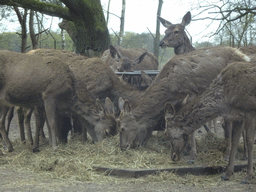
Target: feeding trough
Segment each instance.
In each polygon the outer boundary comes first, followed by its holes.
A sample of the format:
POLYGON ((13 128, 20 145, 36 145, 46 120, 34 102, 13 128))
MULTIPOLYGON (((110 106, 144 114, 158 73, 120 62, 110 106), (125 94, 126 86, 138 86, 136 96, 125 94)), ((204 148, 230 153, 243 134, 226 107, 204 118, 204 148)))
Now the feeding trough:
MULTIPOLYGON (((124 177, 129 177, 136 178, 148 175, 154 175, 161 172, 172 172, 177 174, 180 175, 190 174, 195 175, 211 175, 221 173, 225 171, 226 167, 219 166, 215 167, 203 167, 197 166, 199 167, 178 167, 174 168, 154 169, 119 169, 115 168, 99 167, 93 167, 95 171, 104 172, 106 175, 124 177)), ((234 172, 239 172, 246 168, 248 164, 241 164, 239 165, 235 165, 234 168, 234 172)))

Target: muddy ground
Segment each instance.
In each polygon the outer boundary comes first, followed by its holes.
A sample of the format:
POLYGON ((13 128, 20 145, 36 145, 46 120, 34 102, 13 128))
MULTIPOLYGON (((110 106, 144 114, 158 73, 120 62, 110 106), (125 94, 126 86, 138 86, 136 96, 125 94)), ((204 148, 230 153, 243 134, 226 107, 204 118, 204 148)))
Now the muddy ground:
MULTIPOLYGON (((244 177, 245 173, 235 173, 231 181, 220 181, 221 174, 210 176, 193 176, 189 175, 181 176, 177 176, 179 180, 172 181, 167 174, 158 175, 135 179, 133 178, 120 179, 113 177, 113 179, 108 182, 97 180, 97 182, 87 181, 81 182, 70 180, 52 178, 51 175, 47 176, 39 173, 28 171, 21 169, 16 169, 7 164, 0 166, 0 191, 80 191, 101 192, 105 192, 109 191, 114 192, 132 192, 137 191, 146 192, 170 192, 181 191, 185 192, 211 191, 225 192, 230 191, 255 191, 256 185, 256 181, 252 181, 251 184, 243 185, 239 183, 244 177), (212 182, 205 182, 209 179, 212 182)), ((12 126, 10 136, 12 140, 19 137, 17 122, 17 116, 15 116, 12 122, 12 126)), ((99 174, 99 177, 106 177, 106 176, 99 174)), ((220 129, 218 134, 223 135, 220 129)), ((220 127, 220 121, 218 126, 220 127)))

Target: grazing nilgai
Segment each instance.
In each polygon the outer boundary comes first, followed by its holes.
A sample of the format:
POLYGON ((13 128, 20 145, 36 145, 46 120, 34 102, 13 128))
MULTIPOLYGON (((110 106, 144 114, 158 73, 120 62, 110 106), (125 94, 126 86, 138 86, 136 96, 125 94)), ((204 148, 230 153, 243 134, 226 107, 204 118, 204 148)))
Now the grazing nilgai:
POLYGON ((114 72, 124 72, 124 71, 128 72, 136 70, 158 70, 158 61, 156 57, 145 49, 141 48, 125 49, 127 48, 115 47, 111 45, 110 45, 108 50, 105 51, 102 56, 101 59, 107 63, 114 72))
MULTIPOLYGON (((47 121, 50 128, 50 140, 53 147, 57 147, 59 131, 58 120, 59 112, 63 111, 67 111, 79 118, 79 119, 83 124, 87 125, 88 131, 94 141, 97 141, 95 130, 101 127, 106 127, 113 126, 114 119, 113 116, 108 115, 104 107, 100 101, 95 99, 87 89, 85 83, 79 79, 76 79, 73 73, 63 61, 55 57, 39 57, 32 55, 24 54, 8 51, 0 51, 0 92, 1 114, 0 131, 6 144, 8 151, 12 151, 13 149, 5 130, 4 121, 9 106, 21 106, 30 108, 36 106, 36 109, 45 109, 47 121)), ((37 145, 34 150, 37 150, 37 145)))
MULTIPOLYGON (((232 121, 231 121, 226 118, 228 117, 224 118, 224 122, 223 122, 222 126, 224 130, 224 134, 226 139, 227 144, 227 148, 224 156, 225 158, 225 160, 227 160, 229 159, 229 155, 231 150, 232 138, 232 125, 233 125, 232 121)), ((256 46, 246 46, 244 47, 240 47, 239 50, 240 51, 245 54, 249 56, 251 60, 251 63, 256 63, 256 46)), ((242 134, 244 143, 244 153, 242 159, 242 160, 246 160, 248 158, 248 154, 246 138, 246 130, 243 130, 242 134)), ((250 119, 248 123, 250 123, 251 120, 250 119)))
POLYGON ((185 31, 185 27, 190 24, 191 20, 191 13, 189 12, 187 12, 184 16, 181 23, 179 24, 173 24, 170 22, 158 16, 159 21, 163 24, 163 26, 167 28, 165 32, 165 34, 164 38, 160 41, 159 46, 162 48, 169 47, 173 47, 174 49, 175 54, 178 55, 182 54, 195 50, 195 49, 190 42, 190 41, 185 31))
MULTIPOLYGON (((165 31, 165 35, 164 38, 160 41, 159 46, 163 48, 168 47, 173 47, 174 49, 175 54, 178 55, 184 54, 189 52, 195 50, 195 49, 191 43, 185 31, 185 27, 190 24, 191 20, 191 13, 189 12, 187 12, 183 17, 181 24, 173 24, 170 22, 164 19, 159 16, 158 17, 159 21, 168 29, 165 31)), ((208 126, 209 125, 213 124, 213 126, 216 133, 216 120, 212 121, 214 122, 208 122, 208 126)))
MULTIPOLYGON (((66 61, 76 78, 83 82, 87 85, 87 89, 97 98, 104 100, 107 96, 111 99, 105 101, 106 108, 109 113, 113 115, 115 110, 109 100, 112 100, 117 105, 119 97, 123 97, 123 98, 131 100, 135 100, 142 92, 135 88, 136 87, 131 86, 123 81, 116 75, 114 73, 101 59, 97 58, 88 59, 82 56, 78 55, 74 53, 63 50, 42 49, 32 50, 26 54, 33 54, 42 57, 47 57, 51 56, 58 57, 66 61)), ((116 128, 112 127, 114 128, 107 130, 106 128, 105 133, 109 135, 115 135, 117 132, 116 128)), ((99 141, 107 135, 99 134, 105 132, 102 130, 98 130, 97 136, 99 141)))
POLYGON ((46 57, 50 56, 59 57, 60 59, 64 59, 75 76, 75 77, 83 82, 87 85, 87 89, 97 98, 103 101, 107 96, 115 104, 117 104, 119 97, 123 97, 124 99, 135 100, 139 95, 143 93, 143 92, 123 81, 118 77, 102 59, 96 58, 87 59, 79 55, 66 51, 62 50, 44 49, 39 49, 35 50, 34 49, 32 54, 38 55, 36 56, 46 57))
POLYGON ((172 147, 172 158, 175 162, 180 159, 180 155, 187 141, 188 136, 206 122, 220 115, 225 116, 233 120, 232 140, 232 144, 228 166, 225 175, 221 178, 227 181, 232 174, 234 169, 234 162, 236 151, 243 128, 245 128, 247 132, 248 158, 247 175, 243 183, 247 183, 252 179, 253 173, 253 148, 255 132, 256 102, 256 63, 240 62, 235 62, 225 67, 205 92, 185 105, 178 109, 170 103, 166 103, 167 121, 167 133, 170 139, 172 147))
MULTIPOLYGON (((163 24, 163 26, 167 28, 165 32, 165 34, 164 38, 160 41, 159 46, 163 48, 169 47, 173 47, 174 49, 175 54, 178 55, 184 54, 189 52, 195 50, 195 49, 192 45, 185 31, 185 27, 190 24, 191 20, 191 13, 187 12, 183 17, 181 24, 173 24, 170 22, 158 16, 159 21, 163 24)), ((196 146, 195 133, 192 134, 190 143, 192 159, 194 159, 194 156, 196 156, 196 146)), ((212 122, 208 122, 208 124, 213 123, 213 126, 216 131, 216 120, 212 120, 214 121, 212 122)), ((204 125, 204 126, 208 132, 209 131, 208 127, 204 125)))
POLYGON ((133 145, 140 145, 147 141, 151 134, 154 127, 160 118, 164 116, 164 106, 167 101, 169 101, 174 105, 180 105, 184 99, 189 95, 188 102, 206 90, 209 86, 213 79, 215 79, 222 69, 232 62, 237 61, 251 60, 248 57, 236 49, 229 47, 212 47, 189 52, 180 56, 176 55, 166 63, 150 87, 131 104, 128 99, 124 103, 124 112, 119 116, 118 124, 121 128, 122 134, 120 134, 121 148, 124 149, 133 145))

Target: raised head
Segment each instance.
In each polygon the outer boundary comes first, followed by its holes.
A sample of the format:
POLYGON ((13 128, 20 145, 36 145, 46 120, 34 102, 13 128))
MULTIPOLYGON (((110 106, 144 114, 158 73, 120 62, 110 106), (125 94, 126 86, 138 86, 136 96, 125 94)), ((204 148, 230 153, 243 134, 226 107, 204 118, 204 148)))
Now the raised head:
POLYGON ((134 71, 133 67, 140 64, 143 60, 147 54, 147 52, 145 52, 139 56, 139 57, 135 59, 131 59, 127 57, 122 55, 114 46, 110 45, 109 48, 110 53, 111 57, 115 59, 116 60, 116 64, 111 66, 111 67, 113 71, 124 72, 124 71, 129 72, 134 71))
POLYGON ((182 126, 176 123, 175 122, 174 120, 176 112, 175 107, 170 103, 166 103, 165 108, 165 121, 166 125, 165 129, 165 133, 167 137, 170 142, 172 148, 171 151, 171 159, 174 161, 179 161, 181 157, 183 149, 184 149, 188 141, 188 134, 186 134, 182 128, 182 126))
POLYGON ((187 12, 184 16, 181 23, 179 24, 173 24, 170 22, 158 16, 159 21, 163 24, 163 26, 167 28, 165 32, 165 34, 164 38, 160 41, 159 46, 162 48, 169 47, 173 47, 176 54, 183 54, 192 50, 196 50, 195 49, 191 44, 187 35, 185 31, 185 27, 191 22, 191 13, 189 12, 187 12))

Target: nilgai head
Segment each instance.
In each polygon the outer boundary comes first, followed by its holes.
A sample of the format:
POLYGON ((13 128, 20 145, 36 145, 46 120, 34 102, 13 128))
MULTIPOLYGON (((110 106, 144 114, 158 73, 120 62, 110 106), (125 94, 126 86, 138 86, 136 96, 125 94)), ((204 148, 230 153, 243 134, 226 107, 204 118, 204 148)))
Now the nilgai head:
POLYGON ((188 141, 188 134, 186 134, 182 128, 182 126, 180 126, 174 123, 174 119, 176 111, 174 106, 170 103, 166 103, 165 108, 165 133, 167 137, 170 142, 172 148, 171 151, 171 159, 174 161, 179 161, 182 155, 182 152, 186 145, 188 141))
POLYGON ((164 38, 160 41, 159 45, 161 48, 170 47, 174 47, 172 48, 178 47, 184 44, 184 40, 186 37, 186 39, 188 38, 185 31, 185 27, 191 22, 191 13, 189 12, 187 12, 184 16, 181 23, 179 24, 173 24, 170 22, 158 16, 159 21, 163 24, 163 26, 167 28, 165 32, 165 34, 164 38))
POLYGON ((99 114, 99 118, 95 126, 95 131, 97 139, 99 142, 103 140, 105 137, 109 136, 113 136, 117 134, 117 128, 116 124, 114 108, 113 104, 109 98, 107 97, 105 101, 105 106, 101 103, 99 99, 96 100, 96 107, 97 111, 99 114))
POLYGON ((121 150, 125 150, 131 148, 137 147, 143 144, 142 143, 143 139, 146 135, 146 129, 140 130, 142 129, 138 129, 139 126, 134 116, 132 115, 131 106, 127 100, 123 100, 122 98, 119 98, 118 106, 119 106, 121 112, 117 120, 117 127, 119 132, 120 140, 120 146, 121 150), (143 137, 143 138, 139 138, 142 137, 143 137))
POLYGON ((117 63, 116 66, 111 66, 113 71, 124 72, 124 71, 129 72, 134 71, 133 68, 135 66, 141 63, 147 54, 147 52, 145 52, 142 54, 137 58, 133 60, 132 60, 127 57, 122 55, 114 46, 110 45, 109 48, 111 57, 115 59, 117 63))

